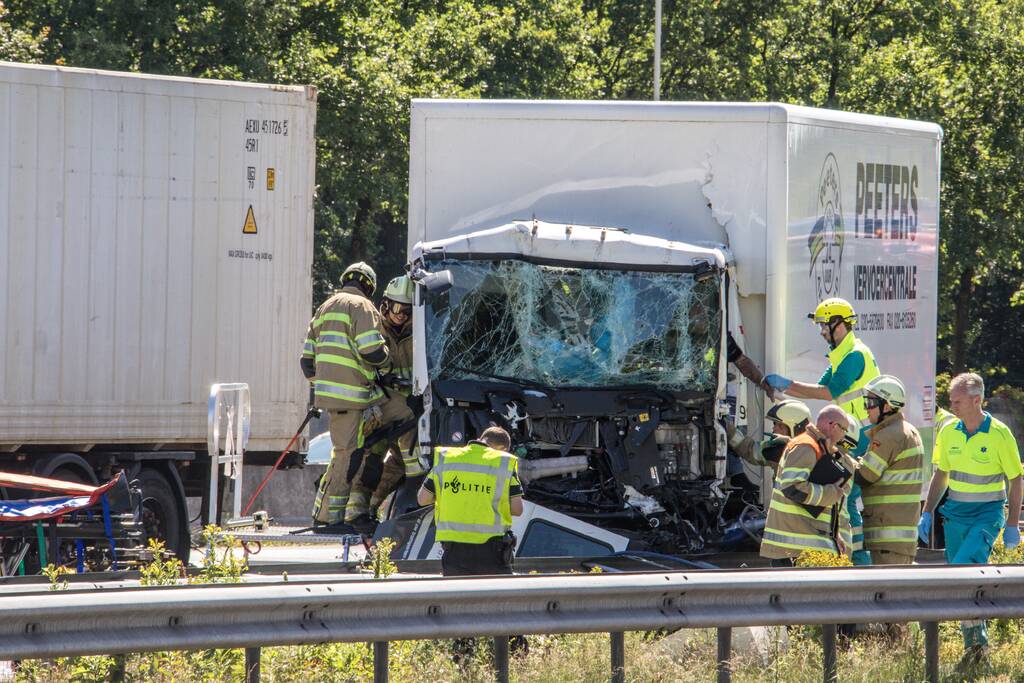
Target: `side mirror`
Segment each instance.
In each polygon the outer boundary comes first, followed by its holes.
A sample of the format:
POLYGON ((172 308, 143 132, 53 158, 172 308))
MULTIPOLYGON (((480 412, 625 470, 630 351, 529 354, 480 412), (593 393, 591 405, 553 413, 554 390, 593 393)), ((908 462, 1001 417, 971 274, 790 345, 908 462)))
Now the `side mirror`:
POLYGON ((436 296, 444 293, 453 287, 453 278, 450 270, 444 270, 435 272, 424 272, 419 278, 413 277, 417 282, 426 289, 427 294, 431 296, 436 296))

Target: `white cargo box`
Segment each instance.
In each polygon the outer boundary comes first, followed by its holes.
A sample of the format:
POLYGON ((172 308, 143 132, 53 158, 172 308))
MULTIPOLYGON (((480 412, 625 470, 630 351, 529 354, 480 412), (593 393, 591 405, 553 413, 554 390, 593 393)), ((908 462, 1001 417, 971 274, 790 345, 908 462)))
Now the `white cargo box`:
POLYGON ((734 256, 739 322, 732 312, 729 326, 741 339, 748 354, 770 371, 815 383, 827 365, 824 343, 806 317, 820 299, 837 295, 849 299, 861 314, 857 334, 872 347, 883 372, 895 374, 908 386, 910 419, 920 427, 930 426, 933 418, 937 295, 938 200, 941 129, 933 124, 775 104, 475 101, 414 101, 412 108, 408 247, 533 218, 551 223, 620 227, 639 234, 698 244, 709 242, 727 246, 734 256))
POLYGON ((249 382, 253 405, 250 450, 282 449, 304 415, 308 388, 296 363, 310 312, 313 229, 315 89, 261 85, 0 63, 0 449, 10 451, 24 444, 205 444, 208 391, 213 382, 249 382))

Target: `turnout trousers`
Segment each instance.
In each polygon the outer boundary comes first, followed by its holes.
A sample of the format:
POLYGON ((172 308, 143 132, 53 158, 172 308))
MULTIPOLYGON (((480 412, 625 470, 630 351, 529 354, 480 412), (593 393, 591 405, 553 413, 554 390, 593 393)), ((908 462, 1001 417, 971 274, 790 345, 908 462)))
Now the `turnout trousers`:
MULTIPOLYGON (((351 522, 361 516, 369 514, 372 488, 364 483, 364 472, 369 458, 384 455, 365 452, 357 469, 345 482, 349 489, 344 514, 344 522, 351 522)), ((369 425, 361 424, 358 437, 358 446, 362 446, 363 438, 373 431, 396 422, 402 422, 413 418, 413 413, 409 408, 405 396, 397 392, 392 392, 389 398, 379 404, 380 416, 376 424, 369 425)), ((351 467, 351 452, 347 464, 341 475, 346 476, 351 467)), ((386 444, 381 444, 381 448, 387 448, 386 444)))

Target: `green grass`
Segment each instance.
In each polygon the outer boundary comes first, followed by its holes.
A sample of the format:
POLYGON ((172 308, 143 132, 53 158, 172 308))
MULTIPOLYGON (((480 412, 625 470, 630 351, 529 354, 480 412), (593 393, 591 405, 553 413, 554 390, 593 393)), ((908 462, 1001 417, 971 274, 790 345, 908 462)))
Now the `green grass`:
MULTIPOLYGON (((131 682, 244 681, 244 655, 242 650, 134 654, 119 658, 106 656, 23 662, 16 673, 16 680, 60 683, 123 680, 131 682)), ((699 629, 686 638, 667 638, 660 632, 627 633, 625 673, 630 682, 714 681, 717 648, 714 629, 699 629)), ((511 680, 532 682, 606 682, 611 674, 608 634, 530 635, 528 655, 512 657, 511 680)), ((262 680, 268 682, 349 682, 373 680, 373 648, 364 643, 272 648, 263 649, 261 664, 262 680)), ((839 679, 845 683, 895 681, 911 683, 925 680, 923 635, 914 625, 894 639, 878 636, 860 636, 839 649, 838 657, 839 679)), ((492 680, 489 639, 478 639, 470 657, 461 666, 453 662, 451 641, 406 641, 390 643, 390 680, 396 683, 484 682, 492 680)), ((765 660, 756 654, 735 655, 732 664, 734 682, 812 683, 822 680, 820 627, 794 627, 789 630, 788 648, 772 647, 765 660)), ((973 680, 1024 683, 1024 620, 992 620, 990 624, 991 653, 989 666, 973 680)), ((232 554, 237 542, 228 536, 222 552, 211 554, 195 582, 238 582, 245 568, 232 554)), ((940 626, 940 667, 944 682, 966 680, 955 670, 963 649, 957 622, 946 622, 940 626)), ((179 582, 182 568, 173 560, 164 559, 158 543, 152 548, 157 559, 143 571, 144 582, 154 586, 179 582)), ((1010 551, 998 544, 992 562, 1024 564, 1024 546, 1010 551)), ((385 551, 371 561, 377 575, 386 576, 394 570, 385 551)), ((59 591, 66 586, 58 571, 51 571, 51 588, 59 591)), ((211 538, 219 529, 207 529, 211 538)))
MULTIPOLYGON (((530 654, 512 659, 511 680, 548 682, 609 680, 609 651, 607 634, 575 634, 560 636, 530 636, 530 654)), ((373 664, 372 651, 367 643, 265 648, 262 657, 262 680, 268 682, 314 681, 335 682, 372 680, 373 664)), ((626 635, 626 679, 632 681, 660 681, 714 680, 716 647, 714 630, 704 628, 669 652, 659 635, 632 633, 626 635)), ((884 637, 860 637, 838 652, 839 679, 844 682, 923 681, 923 636, 914 628, 894 642, 884 637)), ((391 681, 434 683, 441 681, 491 681, 489 640, 479 639, 474 655, 461 667, 452 662, 450 641, 405 641, 390 644, 391 681)), ((125 681, 242 681, 244 658, 241 650, 129 655, 123 662, 125 681)), ((755 654, 734 657, 733 678, 737 683, 771 681, 790 683, 821 681, 821 648, 816 637, 820 629, 802 628, 791 629, 789 647, 765 663, 755 654)), ((76 682, 111 680, 115 675, 114 657, 86 657, 51 662, 25 661, 17 673, 17 681, 76 682)), ((1019 623, 1006 623, 992 630, 993 643, 990 668, 975 680, 985 681, 1024 681, 1024 644, 1019 623)), ((941 630, 941 662, 943 681, 965 680, 954 670, 962 652, 957 624, 945 623, 941 630)))

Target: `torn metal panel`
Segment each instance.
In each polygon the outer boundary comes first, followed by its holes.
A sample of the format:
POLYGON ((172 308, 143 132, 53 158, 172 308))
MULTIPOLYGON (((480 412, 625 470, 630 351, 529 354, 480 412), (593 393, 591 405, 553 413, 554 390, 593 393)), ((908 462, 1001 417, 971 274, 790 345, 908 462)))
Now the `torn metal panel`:
POLYGON ((475 231, 454 237, 416 244, 412 254, 412 260, 431 253, 456 254, 469 258, 503 255, 555 262, 602 265, 620 265, 638 270, 693 269, 703 263, 719 269, 726 267, 731 259, 729 252, 719 243, 675 241, 651 236, 659 226, 652 226, 639 234, 617 227, 600 227, 546 222, 538 220, 521 220, 493 228, 475 231))
POLYGON ((738 268, 734 277, 741 296, 765 294, 767 215, 766 193, 767 153, 767 138, 764 134, 755 136, 718 137, 710 144, 705 156, 706 179, 701 188, 714 220, 724 228, 728 236, 729 248, 742 268, 738 268))

